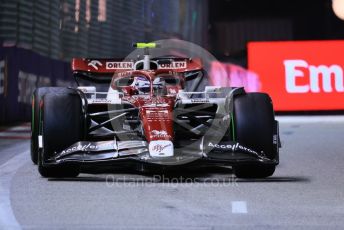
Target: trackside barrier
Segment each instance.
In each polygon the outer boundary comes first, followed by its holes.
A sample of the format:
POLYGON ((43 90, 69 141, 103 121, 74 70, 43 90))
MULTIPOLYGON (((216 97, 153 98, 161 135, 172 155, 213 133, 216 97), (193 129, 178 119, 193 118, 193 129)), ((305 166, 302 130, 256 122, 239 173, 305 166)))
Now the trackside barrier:
POLYGON ((45 86, 63 86, 70 85, 73 80, 71 76, 70 64, 66 62, 51 59, 40 55, 32 51, 14 47, 0 47, 0 124, 5 124, 10 122, 23 121, 29 121, 31 117, 31 96, 36 87, 45 86))

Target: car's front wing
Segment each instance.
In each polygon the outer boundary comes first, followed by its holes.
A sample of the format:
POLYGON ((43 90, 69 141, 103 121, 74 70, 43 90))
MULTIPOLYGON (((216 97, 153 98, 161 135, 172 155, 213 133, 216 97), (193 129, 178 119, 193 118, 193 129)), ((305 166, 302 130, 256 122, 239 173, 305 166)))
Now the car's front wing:
POLYGON ((132 161, 139 163, 155 164, 169 166, 178 166, 183 165, 200 160, 209 163, 216 163, 232 165, 252 163, 272 164, 277 165, 278 159, 268 159, 265 154, 244 146, 237 142, 228 142, 215 144, 210 142, 204 143, 203 138, 184 147, 175 146, 173 156, 165 157, 153 157, 150 153, 147 141, 118 141, 114 140, 108 141, 91 142, 85 141, 78 142, 66 149, 60 152, 43 163, 45 165, 70 164, 70 163, 82 165, 95 165, 103 163, 108 164, 114 164, 132 161))

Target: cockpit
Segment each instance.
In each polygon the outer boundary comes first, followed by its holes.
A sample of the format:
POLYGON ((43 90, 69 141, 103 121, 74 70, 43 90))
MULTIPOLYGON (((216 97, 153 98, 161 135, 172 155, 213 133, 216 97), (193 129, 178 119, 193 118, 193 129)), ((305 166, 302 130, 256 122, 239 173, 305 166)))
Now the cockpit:
POLYGON ((176 94, 183 84, 179 75, 167 74, 159 74, 153 78, 147 76, 142 74, 133 74, 123 77, 115 78, 111 86, 116 89, 120 92, 122 92, 127 95, 148 95, 152 93, 152 95, 158 96, 172 95, 176 94))

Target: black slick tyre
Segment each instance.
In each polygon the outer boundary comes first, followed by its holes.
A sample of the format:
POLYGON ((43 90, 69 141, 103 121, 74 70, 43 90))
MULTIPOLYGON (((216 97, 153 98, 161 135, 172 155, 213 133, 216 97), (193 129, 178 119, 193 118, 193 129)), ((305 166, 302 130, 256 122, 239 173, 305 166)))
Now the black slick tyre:
MULTIPOLYGON (((273 139, 275 124, 274 113, 271 99, 267 94, 261 93, 246 93, 248 94, 239 95, 234 97, 234 140, 243 145, 259 152, 264 152, 265 156, 271 159, 276 159, 278 153, 276 151, 273 143, 273 139)), ((258 163, 234 166, 235 175, 240 178, 264 178, 273 175, 276 166, 271 164, 265 164, 257 162, 258 163)))
POLYGON ((84 119, 80 97, 75 90, 69 89, 62 92, 52 92, 46 93, 42 100, 41 115, 41 128, 40 132, 42 136, 43 148, 40 150, 38 162, 38 169, 40 174, 44 177, 76 177, 79 173, 79 166, 71 164, 55 165, 44 164, 57 153, 67 148, 77 142, 82 140, 83 136, 84 119))

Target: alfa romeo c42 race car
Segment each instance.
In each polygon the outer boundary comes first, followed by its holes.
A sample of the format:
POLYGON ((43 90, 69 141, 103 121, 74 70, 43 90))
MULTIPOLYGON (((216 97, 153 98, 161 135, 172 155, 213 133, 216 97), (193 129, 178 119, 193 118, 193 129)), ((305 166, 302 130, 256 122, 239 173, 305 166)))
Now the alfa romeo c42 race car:
POLYGON ((149 49, 156 47, 155 43, 137 43, 136 48, 144 48, 143 59, 124 61, 105 59, 72 59, 73 75, 78 83, 83 80, 88 80, 92 85, 65 88, 61 87, 45 87, 36 89, 33 95, 32 118, 31 158, 38 166, 38 170, 43 177, 76 177, 84 167, 105 168, 130 168, 142 170, 158 168, 164 170, 179 167, 198 167, 211 165, 232 166, 235 176, 245 178, 264 178, 272 175, 279 160, 279 138, 278 123, 275 119, 272 102, 269 96, 263 93, 246 93, 244 88, 233 88, 206 86, 203 92, 186 92, 186 82, 198 82, 206 75, 200 59, 184 58, 169 56, 153 59, 149 54, 149 49), (104 83, 107 87, 101 92, 94 86, 99 83, 104 83))

